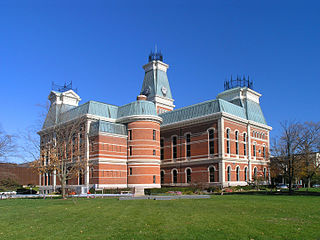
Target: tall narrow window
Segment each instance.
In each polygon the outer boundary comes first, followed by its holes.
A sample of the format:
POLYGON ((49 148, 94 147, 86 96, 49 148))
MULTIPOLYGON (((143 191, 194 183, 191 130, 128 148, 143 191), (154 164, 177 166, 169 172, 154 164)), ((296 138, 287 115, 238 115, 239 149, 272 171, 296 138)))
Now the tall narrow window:
POLYGON ((51 173, 49 171, 48 176, 48 185, 51 185, 51 173))
POLYGON ((132 156, 132 146, 129 146, 129 155, 132 156))
POLYGON ((164 171, 162 171, 160 172, 161 176, 161 184, 164 184, 164 171))
POLYGON ((211 182, 215 182, 215 174, 214 167, 210 167, 209 170, 209 181, 211 182))
POLYGON ((232 167, 228 166, 227 171, 227 181, 231 181, 231 168, 232 167))
POLYGON ((156 140, 156 130, 153 130, 153 140, 156 140))
POLYGON ((267 157, 266 156, 266 148, 267 147, 263 146, 263 158, 267 157))
POLYGON ((230 154, 230 129, 227 129, 226 133, 227 135, 227 154, 230 154))
POLYGON ((191 183, 191 170, 189 167, 186 171, 186 181, 187 183, 191 183))
POLYGON ((247 167, 245 167, 244 170, 244 178, 246 182, 248 180, 247 173, 247 167))
POLYGON ((209 153, 210 155, 214 154, 214 131, 215 130, 211 129, 208 131, 209 139, 209 153))
POLYGON ((254 179, 258 178, 257 177, 257 168, 255 166, 254 171, 254 179))
POLYGON ((244 156, 248 155, 247 154, 247 150, 246 137, 246 133, 243 134, 243 138, 244 152, 244 156))
POLYGON ((173 173, 173 183, 177 183, 177 170, 173 170, 172 175, 173 173))
POLYGON ((236 140, 235 144, 236 150, 236 154, 239 155, 239 140, 238 142, 239 138, 238 134, 239 135, 238 131, 237 130, 235 133, 235 142, 236 140))
POLYGON ((264 180, 268 179, 267 178, 267 175, 266 168, 263 169, 264 180))
POLYGON ((163 160, 164 160, 164 139, 160 139, 160 159, 163 160))
POLYGON ((153 182, 155 185, 156 181, 156 175, 153 175, 153 182))
POLYGON ((191 156, 191 146, 190 144, 191 140, 191 136, 192 135, 188 134, 186 136, 186 154, 187 158, 190 158, 191 156))
POLYGON ((253 143, 253 156, 256 157, 256 143, 253 143))
POLYGON ((132 140, 132 130, 128 130, 128 136, 129 140, 132 140))
POLYGON ((132 170, 133 172, 132 168, 129 168, 129 175, 132 175, 132 170))
POLYGON ((153 150, 153 154, 155 157, 156 153, 156 150, 153 150))
POLYGON ((240 179, 240 169, 239 165, 236 169, 236 181, 239 181, 240 179))
POLYGON ((173 159, 176 159, 177 157, 177 137, 175 136, 173 137, 172 138, 172 155, 173 159))
POLYGON ((48 184, 47 180, 48 178, 47 173, 44 174, 44 181, 45 179, 44 183, 45 181, 44 185, 47 186, 48 184))

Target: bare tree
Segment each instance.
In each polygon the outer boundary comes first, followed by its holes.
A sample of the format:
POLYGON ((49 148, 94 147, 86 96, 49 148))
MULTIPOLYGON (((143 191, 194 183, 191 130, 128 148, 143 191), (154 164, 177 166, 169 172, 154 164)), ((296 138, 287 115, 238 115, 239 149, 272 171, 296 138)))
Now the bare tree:
POLYGON ((302 141, 298 148, 299 153, 298 157, 301 164, 301 168, 300 169, 299 174, 301 178, 305 178, 307 180, 308 188, 312 187, 311 186, 311 181, 312 177, 316 175, 316 174, 320 169, 320 161, 317 157, 316 153, 319 149, 320 141, 320 123, 307 122, 302 125, 301 131, 301 135, 302 141))
POLYGON ((2 159, 2 161, 6 160, 7 157, 12 153, 14 149, 13 140, 13 136, 6 134, 0 127, 0 162, 2 159))
POLYGON ((301 124, 297 123, 291 123, 285 122, 281 123, 282 131, 280 136, 278 140, 274 140, 271 150, 273 157, 271 164, 272 175, 280 171, 284 176, 288 178, 289 188, 289 192, 292 192, 292 186, 294 178, 296 175, 299 168, 299 161, 297 161, 296 156, 298 152, 299 147, 302 141, 301 136, 301 124))
POLYGON ((85 123, 84 119, 80 117, 64 123, 54 125, 46 130, 46 133, 42 133, 40 148, 40 158, 32 162, 32 166, 41 174, 50 174, 54 173, 57 177, 61 185, 62 197, 65 198, 66 192, 66 186, 69 180, 74 179, 80 175, 85 175, 88 165, 84 154, 85 152, 85 123))
POLYGON ((271 150, 273 157, 270 163, 271 176, 273 177, 281 175, 287 178, 289 183, 289 191, 292 192, 292 185, 294 180, 298 178, 306 178, 308 182, 308 187, 310 187, 311 178, 319 171, 320 165, 319 159, 316 158, 315 152, 319 150, 320 142, 320 123, 307 122, 303 124, 297 123, 291 123, 285 122, 281 124, 282 128, 282 132, 279 138, 274 140, 271 150))

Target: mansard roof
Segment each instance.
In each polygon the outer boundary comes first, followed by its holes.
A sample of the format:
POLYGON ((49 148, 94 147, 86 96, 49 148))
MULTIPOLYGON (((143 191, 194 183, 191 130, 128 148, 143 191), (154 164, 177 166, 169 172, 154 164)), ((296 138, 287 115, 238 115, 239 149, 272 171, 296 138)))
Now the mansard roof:
POLYGON ((267 124, 263 115, 261 108, 259 104, 247 99, 244 100, 244 104, 240 99, 238 103, 234 103, 220 99, 214 99, 216 100, 211 100, 189 106, 164 113, 159 115, 163 120, 162 126, 171 124, 186 120, 190 120, 195 118, 202 117, 216 113, 223 112, 228 113, 235 116, 240 118, 249 120, 266 125, 267 124))
POLYGON ((127 135, 126 126, 123 124, 119 124, 106 121, 98 120, 100 121, 93 122, 90 126, 89 134, 92 136, 93 135, 97 135, 102 132, 114 134, 125 135, 127 135))
POLYGON ((142 100, 138 100, 120 107, 113 105, 100 102, 92 101, 87 102, 81 105, 76 107, 65 104, 57 104, 51 105, 44 124, 43 129, 47 128, 55 124, 63 123, 87 114, 100 117, 116 120, 119 118, 140 115, 157 116, 156 108, 153 102, 142 100))

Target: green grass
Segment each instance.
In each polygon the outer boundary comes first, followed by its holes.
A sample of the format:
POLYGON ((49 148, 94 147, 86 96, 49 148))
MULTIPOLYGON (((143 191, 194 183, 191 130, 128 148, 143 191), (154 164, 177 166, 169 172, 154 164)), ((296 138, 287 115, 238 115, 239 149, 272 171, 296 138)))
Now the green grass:
POLYGON ((271 196, 255 195, 251 196, 241 195, 213 196, 209 199, 160 201, 148 200, 120 201, 116 199, 79 199, 75 200, 49 199, 13 199, 0 201, 0 239, 320 239, 320 197, 314 196, 271 196))

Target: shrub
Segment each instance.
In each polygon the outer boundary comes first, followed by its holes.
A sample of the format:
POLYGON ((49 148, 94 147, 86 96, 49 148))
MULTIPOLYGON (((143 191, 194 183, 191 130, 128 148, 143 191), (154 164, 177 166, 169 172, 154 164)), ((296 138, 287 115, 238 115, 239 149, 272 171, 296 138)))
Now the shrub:
POLYGON ((16 194, 35 194, 38 192, 36 191, 32 189, 33 190, 24 188, 18 188, 16 192, 18 193, 16 194))

